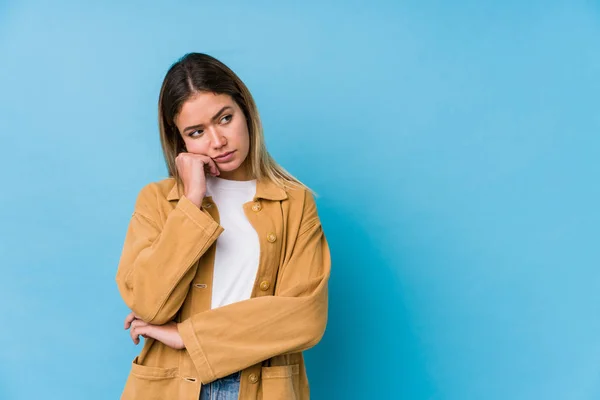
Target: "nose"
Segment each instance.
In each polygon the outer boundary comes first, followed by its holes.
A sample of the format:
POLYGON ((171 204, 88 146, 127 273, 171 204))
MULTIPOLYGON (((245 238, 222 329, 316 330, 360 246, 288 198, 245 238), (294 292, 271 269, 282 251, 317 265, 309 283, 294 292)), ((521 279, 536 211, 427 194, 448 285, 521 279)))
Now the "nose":
POLYGON ((223 147, 227 144, 227 141, 224 135, 222 135, 220 131, 217 129, 214 129, 210 130, 210 136, 212 147, 217 149, 223 147))

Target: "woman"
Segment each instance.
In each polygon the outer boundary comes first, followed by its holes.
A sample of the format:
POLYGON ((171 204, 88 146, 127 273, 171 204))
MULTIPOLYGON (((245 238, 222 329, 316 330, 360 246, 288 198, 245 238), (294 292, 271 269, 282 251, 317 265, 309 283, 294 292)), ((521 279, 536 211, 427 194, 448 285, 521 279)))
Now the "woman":
POLYGON ((223 63, 205 54, 190 53, 171 66, 164 80, 159 97, 159 119, 161 142, 170 178, 147 184, 139 193, 127 232, 116 277, 120 294, 132 312, 125 318, 125 329, 129 329, 132 340, 138 345, 140 335, 146 338, 141 352, 133 361, 121 399, 224 399, 309 399, 309 390, 302 352, 318 343, 324 332, 327 320, 327 286, 330 273, 330 255, 312 193, 272 159, 266 149, 257 108, 245 84, 223 63))

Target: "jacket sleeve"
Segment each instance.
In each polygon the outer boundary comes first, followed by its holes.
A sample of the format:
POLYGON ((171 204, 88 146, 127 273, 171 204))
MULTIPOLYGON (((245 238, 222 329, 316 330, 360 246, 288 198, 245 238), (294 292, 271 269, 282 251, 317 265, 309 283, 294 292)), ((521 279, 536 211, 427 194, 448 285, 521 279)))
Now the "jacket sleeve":
POLYGON ((327 290, 330 273, 330 256, 328 244, 324 235, 313 198, 308 196, 301 224, 291 254, 280 268, 274 296, 258 297, 196 314, 178 324, 178 330, 198 372, 201 382, 207 383, 278 355, 306 350, 319 342, 324 333, 327 321, 328 299, 327 290))
POLYGON ((158 195, 151 184, 142 189, 137 199, 133 215, 129 224, 118 267, 116 278, 118 289, 127 306, 145 321, 152 324, 161 325, 173 320, 187 295, 190 283, 195 275, 197 266, 196 262, 215 241, 223 229, 207 212, 199 208, 183 195, 175 208, 169 212, 164 224, 159 223, 158 195))

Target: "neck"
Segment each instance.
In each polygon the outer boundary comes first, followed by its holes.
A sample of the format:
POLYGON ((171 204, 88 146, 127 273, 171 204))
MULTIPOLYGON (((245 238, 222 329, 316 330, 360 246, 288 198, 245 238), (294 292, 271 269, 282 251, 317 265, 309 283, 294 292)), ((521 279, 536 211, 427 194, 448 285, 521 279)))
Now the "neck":
POLYGON ((221 171, 220 175, 218 175, 219 178, 224 179, 238 181, 245 181, 253 179, 250 170, 246 165, 246 162, 236 169, 232 171, 221 171))

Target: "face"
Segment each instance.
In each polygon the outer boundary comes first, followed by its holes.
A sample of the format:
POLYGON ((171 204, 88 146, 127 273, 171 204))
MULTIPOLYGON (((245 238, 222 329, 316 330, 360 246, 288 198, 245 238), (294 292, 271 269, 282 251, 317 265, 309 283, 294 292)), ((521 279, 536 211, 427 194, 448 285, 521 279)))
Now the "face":
POLYGON ((220 171, 220 178, 235 180, 251 180, 249 171, 245 162, 249 152, 250 143, 247 122, 243 112, 237 104, 229 95, 204 92, 195 95, 184 103, 180 112, 175 118, 175 123, 184 141, 188 152, 205 155, 213 159, 220 171))

